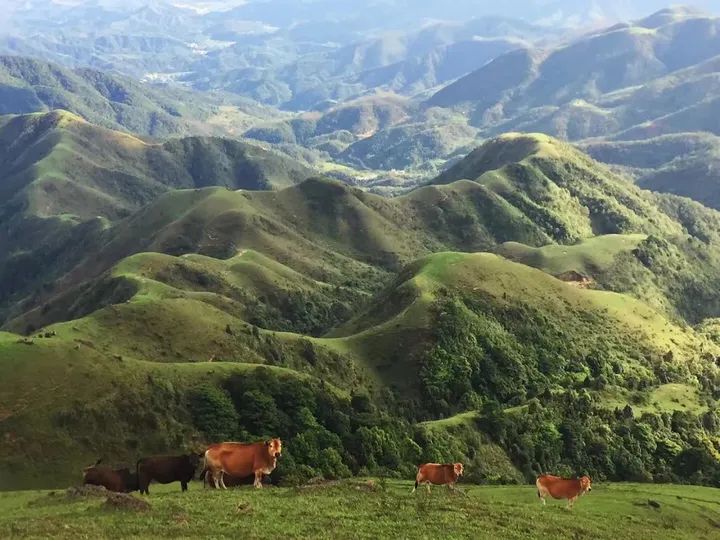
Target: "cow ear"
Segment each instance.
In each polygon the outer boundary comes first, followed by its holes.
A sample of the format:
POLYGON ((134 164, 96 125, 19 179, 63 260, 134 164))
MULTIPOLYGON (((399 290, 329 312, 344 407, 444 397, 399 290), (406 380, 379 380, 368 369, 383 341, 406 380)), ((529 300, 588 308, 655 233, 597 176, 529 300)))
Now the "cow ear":
POLYGON ((265 440, 265 445, 268 446, 270 446, 272 443, 272 441, 270 440, 266 441, 265 440))

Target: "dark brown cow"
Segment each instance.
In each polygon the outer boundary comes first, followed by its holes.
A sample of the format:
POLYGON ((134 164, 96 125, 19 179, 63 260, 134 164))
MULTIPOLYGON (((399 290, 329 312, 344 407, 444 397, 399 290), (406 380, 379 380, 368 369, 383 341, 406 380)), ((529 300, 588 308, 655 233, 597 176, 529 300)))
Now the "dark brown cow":
POLYGON ((227 475, 242 478, 253 475, 255 479, 254 484, 255 488, 261 488, 263 475, 269 475, 275 468, 282 451, 282 441, 277 438, 266 441, 248 444, 244 443, 227 442, 211 445, 205 453, 205 466, 211 474, 215 487, 226 488, 223 477, 227 475))
POLYGON ((189 454, 177 456, 157 456, 139 459, 137 463, 137 474, 140 493, 149 494, 149 484, 153 481, 163 484, 167 484, 178 481, 181 483, 181 489, 183 492, 187 490, 187 485, 194 477, 202 456, 197 454, 189 454))
POLYGON ((412 491, 414 493, 420 484, 424 483, 429 493, 430 489, 430 484, 439 485, 447 485, 450 489, 454 489, 454 486, 458 479, 464 472, 464 468, 462 463, 441 464, 433 463, 428 463, 420 466, 416 475, 416 479, 415 486, 412 491))
POLYGON ((138 479, 136 474, 130 472, 129 468, 112 469, 111 467, 101 465, 101 460, 98 460, 95 465, 83 469, 83 483, 87 485, 96 485, 105 487, 109 491, 125 493, 138 490, 138 479))
POLYGON ((591 479, 587 476, 575 479, 571 479, 550 475, 542 475, 537 478, 536 483, 538 497, 542 500, 543 506, 545 503, 545 497, 549 495, 556 499, 568 499, 567 508, 571 509, 575 501, 583 494, 592 490, 591 483, 591 479))

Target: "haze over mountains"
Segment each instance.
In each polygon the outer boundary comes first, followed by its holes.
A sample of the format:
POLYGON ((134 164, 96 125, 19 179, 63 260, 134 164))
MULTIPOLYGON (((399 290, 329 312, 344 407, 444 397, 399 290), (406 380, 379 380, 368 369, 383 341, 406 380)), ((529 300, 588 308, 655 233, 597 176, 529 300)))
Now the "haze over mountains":
POLYGON ((138 453, 166 453, 216 440, 282 436, 288 452, 275 480, 291 483, 356 474, 409 475, 417 462, 463 460, 477 482, 521 482, 543 471, 586 472, 600 479, 720 484, 720 228, 719 125, 720 17, 688 8, 663 9, 661 2, 511 2, 388 2, 204 2, 191 9, 179 2, 15 2, 0 43, 0 283, 0 482, 15 487, 61 485, 99 455, 128 461, 138 453))

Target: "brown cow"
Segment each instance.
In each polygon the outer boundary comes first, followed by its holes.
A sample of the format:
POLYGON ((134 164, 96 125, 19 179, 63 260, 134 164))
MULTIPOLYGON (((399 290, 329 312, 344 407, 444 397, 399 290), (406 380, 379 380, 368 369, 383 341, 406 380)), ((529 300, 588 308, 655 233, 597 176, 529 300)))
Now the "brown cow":
POLYGON ((264 474, 270 474, 275 468, 282 451, 282 443, 280 439, 276 438, 268 441, 247 444, 245 443, 228 442, 211 445, 205 453, 205 466, 211 474, 216 488, 220 487, 227 489, 223 479, 224 475, 243 477, 254 475, 255 479, 253 485, 257 488, 262 488, 262 478, 264 474))
POLYGON ((430 484, 439 485, 447 485, 450 489, 454 490, 454 486, 459 478, 464 472, 464 468, 462 463, 446 464, 428 463, 419 466, 414 487, 412 491, 414 493, 420 484, 425 483, 428 492, 430 492, 430 484))
POLYGON ((109 491, 125 493, 138 490, 138 482, 137 475, 130 472, 129 468, 113 469, 108 466, 100 465, 102 460, 98 460, 95 465, 83 469, 83 484, 88 485, 96 485, 105 487, 109 491))
POLYGON ((168 484, 177 481, 181 482, 181 490, 186 492, 188 483, 194 477, 202 456, 197 454, 189 454, 178 456, 158 456, 140 459, 137 463, 137 474, 140 493, 149 494, 149 484, 153 481, 163 484, 168 484))
POLYGON ((576 479, 569 479, 551 475, 541 475, 536 479, 537 493, 544 506, 546 504, 545 497, 549 495, 556 499, 568 499, 567 509, 571 509, 577 498, 592 489, 590 477, 586 476, 576 479))

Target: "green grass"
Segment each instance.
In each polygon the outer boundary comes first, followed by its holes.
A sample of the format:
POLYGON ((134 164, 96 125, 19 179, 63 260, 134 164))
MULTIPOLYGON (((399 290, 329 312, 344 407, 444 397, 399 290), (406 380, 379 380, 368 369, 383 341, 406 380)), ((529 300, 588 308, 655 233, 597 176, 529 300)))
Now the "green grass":
POLYGON ((511 260, 535 267, 551 274, 556 275, 573 270, 587 275, 591 275, 610 267, 619 255, 631 252, 641 242, 646 239, 647 235, 637 234, 627 235, 605 235, 591 238, 574 245, 549 245, 537 248, 513 242, 509 242, 502 245, 497 249, 497 253, 511 260))
POLYGON ((443 419, 424 422, 419 424, 430 429, 437 428, 445 428, 466 425, 470 425, 479 418, 479 413, 472 411, 462 413, 443 419))
POLYGON ((598 393, 601 403, 609 408, 623 408, 627 405, 632 406, 635 416, 639 416, 646 412, 651 413, 681 411, 697 414, 707 411, 707 406, 701 403, 697 388, 686 384, 668 383, 639 394, 620 388, 607 389, 598 393), (642 400, 638 401, 636 396, 640 396, 642 400))
POLYGON ((538 501, 534 486, 495 487, 460 484, 459 488, 466 495, 449 493, 445 488, 435 488, 429 496, 423 491, 411 495, 411 482, 390 481, 386 482, 353 480, 341 483, 300 488, 236 489, 226 492, 203 489, 198 483, 192 483, 188 492, 181 494, 178 485, 155 487, 147 500, 152 505, 150 511, 138 513, 127 510, 105 510, 99 498, 67 500, 63 492, 21 492, 0 494, 0 528, 11 538, 109 538, 124 537, 147 538, 274 538, 489 538, 518 539, 559 537, 566 538, 621 539, 654 538, 660 540, 685 538, 716 539, 720 522, 720 502, 714 489, 689 486, 622 484, 597 484, 591 493, 581 498, 572 511, 565 510, 563 502, 550 500, 545 508, 538 501))

